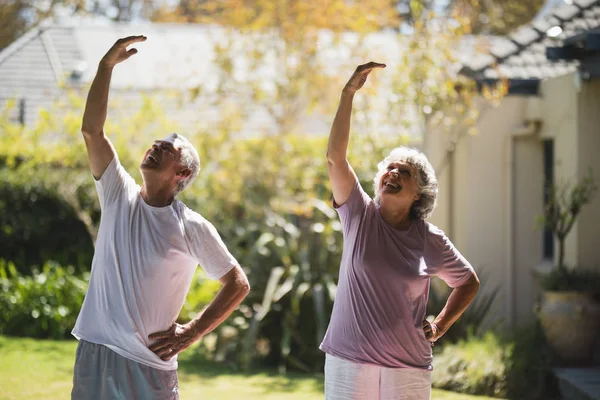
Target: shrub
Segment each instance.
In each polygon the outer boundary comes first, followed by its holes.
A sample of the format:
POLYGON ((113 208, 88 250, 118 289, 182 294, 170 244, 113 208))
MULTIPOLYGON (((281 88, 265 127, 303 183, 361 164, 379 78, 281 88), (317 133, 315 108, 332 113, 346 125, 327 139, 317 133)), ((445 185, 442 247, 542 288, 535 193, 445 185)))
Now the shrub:
POLYGON ((70 266, 65 268, 51 261, 43 265, 41 271, 33 270, 32 276, 26 276, 19 274, 14 265, 0 259, 0 308, 2 312, 0 316, 0 334, 18 336, 59 339, 68 337, 74 325, 87 288, 87 273, 84 279, 73 275, 75 269, 70 266))
POLYGON ((507 391, 506 395, 509 399, 550 400, 560 398, 557 381, 552 372, 552 366, 554 362, 552 351, 546 341, 539 323, 537 321, 534 325, 517 330, 511 337, 512 351, 508 353, 505 362, 507 370, 507 391))
POLYGON ((1 244, 0 258, 13 262, 19 273, 29 275, 33 266, 42 264, 50 258, 63 265, 73 265, 76 271, 89 270, 93 254, 93 245, 91 237, 75 211, 56 190, 47 187, 41 176, 36 178, 25 175, 20 171, 6 169, 0 166, 0 240, 1 244))
POLYGON ((513 349, 512 344, 504 342, 492 332, 488 332, 481 337, 470 337, 465 340, 460 340, 455 344, 446 344, 440 353, 434 357, 434 368, 432 378, 434 387, 462 393, 503 397, 506 393, 508 372, 505 361, 513 349))

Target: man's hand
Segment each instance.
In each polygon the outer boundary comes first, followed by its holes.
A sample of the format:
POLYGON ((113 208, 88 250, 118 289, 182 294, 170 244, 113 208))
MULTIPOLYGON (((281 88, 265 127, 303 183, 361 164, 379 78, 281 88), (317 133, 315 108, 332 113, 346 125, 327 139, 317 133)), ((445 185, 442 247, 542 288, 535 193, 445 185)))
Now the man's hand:
POLYGON ((150 346, 150 350, 159 356, 162 360, 167 361, 169 360, 177 354, 188 348, 198 339, 194 330, 189 323, 184 325, 174 323, 168 330, 151 334, 147 337, 151 340, 157 340, 157 342, 150 346))
POLYGON ((368 76, 373 69, 378 68, 385 68, 386 65, 380 63, 370 62, 363 65, 358 66, 357 68, 346 85, 344 89, 345 92, 354 93, 362 88, 368 76))
POLYGON ((131 36, 117 40, 116 42, 105 55, 100 62, 100 65, 107 68, 112 68, 117 64, 128 59, 128 58, 137 53, 137 49, 133 48, 128 50, 126 47, 134 43, 141 42, 145 41, 147 38, 142 35, 139 36, 131 36))
POLYGON ((434 323, 429 323, 425 318, 423 321, 423 330, 425 334, 426 339, 433 345, 433 343, 439 339, 443 334, 438 328, 436 324, 434 323))

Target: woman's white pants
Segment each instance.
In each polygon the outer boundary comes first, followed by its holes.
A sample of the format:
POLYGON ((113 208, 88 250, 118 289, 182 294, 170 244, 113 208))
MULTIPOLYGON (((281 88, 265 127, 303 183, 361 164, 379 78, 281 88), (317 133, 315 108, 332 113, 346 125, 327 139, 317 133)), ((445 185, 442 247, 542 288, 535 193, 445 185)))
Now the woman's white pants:
POLYGON ((331 355, 326 354, 325 367, 325 400, 429 400, 431 393, 431 371, 408 368, 387 368, 374 365, 354 363, 331 355))

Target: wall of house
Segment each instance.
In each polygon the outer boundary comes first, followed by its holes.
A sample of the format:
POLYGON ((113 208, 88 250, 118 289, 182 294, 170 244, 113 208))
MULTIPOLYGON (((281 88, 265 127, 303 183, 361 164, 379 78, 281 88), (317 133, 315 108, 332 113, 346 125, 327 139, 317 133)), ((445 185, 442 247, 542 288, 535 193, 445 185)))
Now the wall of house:
POLYGON ((507 267, 511 272, 510 276, 513 281, 507 286, 513 291, 509 296, 514 300, 508 305, 513 308, 508 313, 512 326, 525 326, 534 319, 533 309, 539 295, 539 290, 533 273, 535 268, 540 264, 543 252, 542 228, 536 224, 536 218, 543 213, 544 174, 543 167, 543 146, 535 129, 531 129, 526 135, 518 135, 506 139, 512 141, 512 162, 511 174, 512 200, 510 206, 513 210, 509 213, 510 223, 510 232, 509 259, 507 267))
MULTIPOLYGON (((541 82, 540 90, 543 101, 542 113, 543 123, 540 137, 554 139, 554 162, 555 184, 561 184, 578 175, 578 161, 580 148, 578 130, 578 107, 576 75, 574 73, 541 82)), ((565 245, 565 262, 571 265, 577 264, 577 258, 578 229, 574 229, 567 238, 565 245)), ((555 244, 555 257, 557 257, 558 244, 555 244)))
MULTIPOLYGON (((565 76, 546 81, 541 85, 544 98, 544 126, 542 136, 555 139, 555 171, 557 183, 565 182, 584 177, 591 169, 598 183, 600 183, 600 117, 600 81, 579 81, 576 72, 565 76)), ((596 268, 600 269, 600 249, 597 238, 600 237, 600 196, 597 192, 591 203, 584 207, 576 224, 566 240, 565 253, 565 262, 569 265, 596 268)))
MULTIPOLYGON (((555 182, 563 182, 576 177, 583 177, 591 167, 600 183, 600 81, 579 82, 575 73, 541 82, 539 98, 508 96, 499 107, 484 111, 478 125, 478 135, 464 137, 459 143, 449 163, 443 163, 447 141, 443 134, 433 131, 426 150, 434 167, 443 166, 438 173, 440 188, 439 205, 430 220, 448 233, 452 241, 482 275, 484 293, 499 285, 500 291, 493 312, 511 326, 525 325, 533 320, 533 307, 538 298, 539 288, 533 270, 543 264, 542 229, 535 221, 543 212, 544 155, 542 139, 554 139, 554 166, 555 182)), ((600 232, 600 191, 590 204, 583 209, 580 219, 567 239, 565 260, 572 265, 600 268, 600 247, 597 242, 600 232)))
MULTIPOLYGON (((577 94, 577 115, 579 127, 578 134, 578 143, 577 176, 582 177, 591 169, 597 183, 600 188, 600 80, 584 81, 581 86, 581 90, 577 94)), ((597 191, 591 203, 583 208, 575 228, 577 235, 577 262, 578 266, 594 268, 600 270, 600 246, 598 245, 600 236, 600 191, 597 191)))
MULTIPOLYGON (((430 220, 448 233, 449 237, 482 276, 482 294, 488 293, 496 287, 499 291, 492 314, 510 325, 524 323, 532 318, 532 310, 535 297, 535 286, 532 276, 532 269, 539 260, 541 252, 541 232, 535 230, 534 217, 540 213, 543 204, 542 189, 543 180, 542 145, 532 130, 527 137, 528 128, 524 126, 528 108, 527 97, 508 96, 498 108, 484 108, 477 126, 477 135, 464 137, 457 145, 452 161, 438 176, 440 184, 440 194, 438 208, 430 220), (520 132, 523 136, 515 137, 516 132, 520 132)), ((446 141, 443 135, 434 131, 427 150, 434 166, 441 165, 446 141)))

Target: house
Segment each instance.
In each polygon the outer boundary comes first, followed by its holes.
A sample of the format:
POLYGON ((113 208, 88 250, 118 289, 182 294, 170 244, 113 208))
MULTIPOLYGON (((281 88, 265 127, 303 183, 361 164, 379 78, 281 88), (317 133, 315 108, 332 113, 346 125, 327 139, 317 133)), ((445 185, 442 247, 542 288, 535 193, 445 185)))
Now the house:
MULTIPOLYGON (((456 143, 449 143, 447 137, 434 131, 426 149, 435 165, 447 158, 447 166, 439 175, 441 198, 432 221, 446 231, 460 250, 483 275, 486 290, 498 286, 499 292, 493 313, 510 327, 523 326, 534 321, 534 308, 539 296, 538 272, 552 267, 557 254, 551 233, 536 224, 536 218, 543 214, 546 185, 584 177, 591 168, 596 179, 600 180, 600 50, 600 0, 574 0, 559 5, 508 37, 486 57, 464 67, 462 73, 482 85, 504 79, 508 80, 510 91, 497 108, 483 106, 475 135, 466 135, 456 143)), ((583 210, 566 243, 566 261, 570 266, 600 268, 600 194, 583 210)))
MULTIPOLYGON (((273 52, 276 44, 271 43, 264 46, 263 65, 252 65, 254 60, 249 58, 248 44, 261 42, 248 33, 233 32, 222 27, 211 25, 138 22, 134 24, 104 23, 93 21, 66 21, 44 25, 30 31, 0 52, 0 109, 9 100, 17 101, 10 118, 29 127, 37 120, 39 110, 50 106, 64 95, 64 89, 79 90, 83 96, 94 77, 99 60, 117 39, 131 35, 144 34, 149 38, 146 42, 135 44, 140 52, 114 69, 111 87, 111 101, 109 105, 109 117, 116 114, 127 115, 138 109, 144 95, 157 97, 164 113, 181 127, 184 132, 202 127, 208 129, 218 123, 222 107, 230 107, 244 114, 243 132, 277 132, 276 119, 285 107, 273 94, 274 82, 285 84, 280 67, 281 57, 273 52), (221 48, 227 48, 234 55, 230 72, 219 60, 221 48), (253 85, 261 86, 265 100, 256 100, 248 89, 253 85)), ((365 61, 357 54, 360 49, 358 35, 345 33, 341 39, 335 39, 331 33, 322 31, 318 39, 318 62, 323 62, 323 73, 331 77, 330 82, 339 82, 340 91, 358 61, 365 61)), ((327 111, 307 112, 308 105, 300 104, 297 131, 310 134, 323 135, 328 133, 338 94, 337 90, 320 99, 326 105, 327 111)), ((369 56, 384 59, 389 63, 397 63, 402 53, 395 32, 383 32, 370 35, 364 39, 369 45, 369 56)), ((294 60, 286 60, 290 66, 294 60)))

